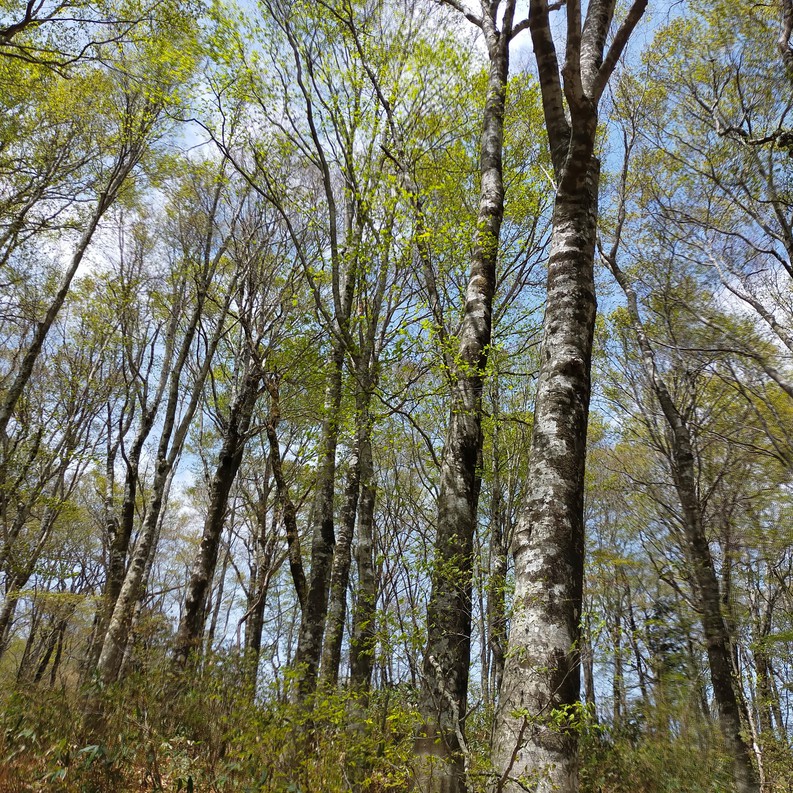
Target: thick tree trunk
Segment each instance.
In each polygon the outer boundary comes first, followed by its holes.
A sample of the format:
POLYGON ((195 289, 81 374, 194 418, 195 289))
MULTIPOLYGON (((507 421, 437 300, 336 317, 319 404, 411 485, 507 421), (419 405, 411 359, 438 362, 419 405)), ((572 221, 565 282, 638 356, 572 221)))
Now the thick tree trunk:
POLYGON ((224 429, 224 438, 210 490, 210 501, 200 545, 193 566, 187 588, 185 604, 175 640, 174 663, 182 667, 186 665, 192 651, 199 647, 206 617, 205 610, 208 589, 214 577, 221 537, 227 512, 229 496, 241 464, 251 418, 259 392, 261 373, 255 364, 244 378, 233 404, 224 429))
POLYGON ((593 270, 597 211, 599 164, 591 155, 582 161, 567 163, 566 188, 557 191, 548 268, 546 312, 528 477, 532 489, 514 539, 516 582, 510 638, 495 731, 494 758, 499 777, 496 789, 511 792, 523 789, 517 779, 525 780, 531 791, 569 793, 577 790, 577 740, 574 726, 563 728, 579 698, 580 680, 579 660, 584 540, 583 514, 584 470, 590 388, 591 351, 596 310, 593 270))
POLYGON ((616 4, 614 0, 588 0, 582 25, 582 2, 567 0, 565 62, 560 72, 547 0, 530 0, 529 20, 552 162, 557 186, 553 213, 542 346, 528 474, 530 494, 513 543, 516 585, 506 667, 496 719, 494 750, 498 792, 525 790, 523 778, 535 793, 575 793, 578 788, 577 736, 574 720, 580 689, 580 626, 582 603, 584 538, 583 503, 592 344, 596 312, 593 270, 598 204, 599 162, 594 155, 600 98, 648 1, 634 0, 607 47, 616 4))
POLYGON ((434 561, 427 613, 428 640, 424 656, 419 707, 424 723, 416 741, 416 786, 426 793, 457 793, 466 789, 466 762, 463 732, 466 709, 470 654, 473 534, 475 525, 479 487, 477 466, 482 452, 482 389, 492 330, 492 307, 496 281, 496 268, 504 206, 502 163, 505 103, 509 68, 509 50, 514 2, 506 3, 502 32, 498 33, 495 26, 496 5, 492 10, 493 16, 482 21, 490 60, 480 147, 480 192, 475 242, 459 339, 457 371, 453 373, 450 418, 441 466, 434 561))
POLYGON ((350 468, 341 511, 331 574, 330 594, 321 664, 320 683, 329 689, 335 687, 338 681, 344 628, 347 612, 347 594, 351 561, 351 550, 360 490, 361 465, 359 451, 355 447, 350 463, 350 468))

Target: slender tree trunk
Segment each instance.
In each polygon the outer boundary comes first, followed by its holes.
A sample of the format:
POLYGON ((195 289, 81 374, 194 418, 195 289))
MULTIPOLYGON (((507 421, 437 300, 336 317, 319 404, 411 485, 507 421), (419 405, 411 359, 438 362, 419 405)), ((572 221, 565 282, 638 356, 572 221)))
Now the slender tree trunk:
POLYGON ((688 563, 690 567, 696 595, 699 603, 714 696, 718 707, 720 727, 733 764, 733 774, 737 793, 756 793, 760 789, 758 776, 751 760, 751 749, 743 737, 741 729, 741 700, 733 673, 728 625, 722 612, 721 592, 702 518, 702 512, 697 485, 696 465, 690 430, 657 367, 654 351, 642 324, 635 291, 617 264, 613 253, 608 259, 609 267, 626 296, 629 313, 642 355, 649 384, 660 405, 669 429, 669 460, 672 477, 681 508, 688 563))
POLYGON ((8 424, 19 400, 32 374, 47 337, 66 299, 73 279, 82 261, 103 216, 115 200, 121 187, 129 174, 136 164, 142 152, 141 145, 137 144, 131 146, 120 155, 113 169, 107 186, 101 194, 75 249, 68 268, 51 303, 48 308, 44 318, 36 324, 34 335, 11 384, 6 391, 0 404, 0 440, 7 438, 8 424))
POLYGON ((358 442, 360 469, 360 496, 358 504, 356 559, 358 578, 358 587, 352 622, 352 634, 350 640, 350 688, 360 696, 359 704, 362 709, 367 706, 375 659, 377 584, 374 569, 374 520, 376 496, 375 474, 371 441, 372 419, 369 411, 371 394, 369 382, 363 388, 359 387, 357 396, 358 442))
POLYGON ((280 564, 274 561, 281 512, 279 508, 273 509, 272 527, 269 538, 267 534, 267 503, 269 486, 262 494, 258 507, 257 548, 256 578, 249 594, 245 639, 245 670, 246 680, 251 699, 255 697, 261 648, 266 600, 270 582, 280 564))
POLYGON ((30 670, 36 663, 39 655, 39 651, 45 640, 39 637, 41 624, 44 621, 39 608, 35 605, 35 600, 31 609, 28 635, 22 655, 18 666, 16 680, 18 685, 24 681, 31 679, 30 670))
POLYGON ((128 455, 123 453, 123 437, 119 439, 126 467, 123 498, 118 521, 110 511, 106 517, 106 529, 109 540, 109 552, 107 576, 102 598, 95 621, 96 626, 85 664, 85 672, 90 675, 95 671, 110 620, 124 581, 130 544, 134 529, 140 473, 140 462, 144 445, 152 430, 164 394, 167 389, 174 349, 174 343, 178 325, 179 313, 175 309, 167 327, 161 371, 156 390, 149 403, 147 389, 143 390, 141 397, 141 420, 128 455))
POLYGON ((701 512, 696 491, 696 477, 694 460, 688 429, 680 416, 674 427, 675 462, 673 476, 683 510, 686 539, 700 606, 714 696, 719 710, 719 723, 733 762, 733 775, 738 793, 755 793, 760 790, 759 779, 751 761, 751 751, 742 734, 740 717, 741 705, 733 674, 730 653, 730 639, 721 608, 720 586, 715 571, 709 545, 701 521, 701 512))
MULTIPOLYGON (((136 604, 141 593, 141 586, 149 557, 153 550, 168 480, 180 453, 199 400, 225 320, 225 307, 221 312, 212 337, 207 345, 206 356, 192 386, 188 404, 175 431, 176 412, 182 389, 181 374, 187 359, 203 308, 206 292, 201 291, 190 325, 183 340, 177 362, 171 374, 168 399, 158 451, 151 498, 139 539, 108 625, 97 665, 97 677, 100 683, 106 686, 117 680, 136 604)), ((99 702, 95 695, 86 704, 86 723, 90 726, 93 718, 101 716, 97 709, 99 702)), ((216 257, 207 274, 206 288, 219 256, 216 257)), ((226 300, 228 305, 233 289, 229 289, 226 300)))
POLYGON ((185 603, 175 641, 174 664, 183 667, 187 664, 191 652, 199 646, 206 616, 204 609, 207 599, 207 591, 214 577, 221 537, 227 512, 229 496, 241 464, 251 418, 259 392, 261 376, 257 366, 253 364, 252 368, 245 376, 233 404, 224 429, 224 438, 210 490, 210 501, 200 546, 196 555, 187 588, 185 603))
POLYGON ((768 638, 771 632, 771 625, 773 609, 775 598, 770 597, 758 621, 756 636, 753 645, 753 657, 756 671, 757 687, 757 708, 761 737, 777 738, 774 729, 775 713, 779 713, 778 724, 782 725, 779 701, 772 686, 770 661, 768 649, 768 638))
POLYGON ((0 658, 2 658, 9 644, 14 617, 19 597, 21 593, 15 578, 7 587, 2 607, 0 609, 0 658))
POLYGON ((276 490, 285 526, 290 571, 301 612, 306 609, 307 587, 302 558, 302 552, 298 530, 296 508, 290 496, 288 485, 284 476, 279 442, 276 431, 280 416, 280 398, 277 378, 270 376, 265 383, 271 398, 270 415, 265 425, 270 451, 270 461, 276 485, 276 490))
MULTIPOLYGON (((24 566, 20 569, 7 580, 5 598, 3 605, 0 609, 0 659, 8 648, 11 637, 11 630, 18 602, 24 588, 33 575, 41 553, 50 536, 61 507, 65 499, 60 495, 58 507, 47 507, 41 519, 41 529, 35 545, 29 552, 24 566)), ((62 485, 65 471, 61 470, 60 475, 60 484, 62 485)))
POLYGON ((491 693, 493 704, 497 701, 503 677, 507 637, 506 630, 505 592, 508 561, 508 550, 505 532, 504 500, 501 473, 501 452, 498 377, 493 378, 493 474, 491 500, 490 529, 490 577, 488 585, 487 608, 488 641, 491 657, 491 693))
POLYGON ((790 742, 788 738, 787 720, 783 718, 780 702, 781 702, 780 695, 771 658, 767 657, 767 664, 771 695, 771 708, 776 724, 777 734, 783 742, 784 746, 789 746, 790 742))
POLYGON ((625 594, 628 611, 628 617, 629 639, 633 652, 636 666, 636 672, 642 697, 642 701, 645 706, 649 706, 649 696, 648 687, 644 663, 637 638, 638 634, 638 629, 636 624, 631 595, 631 589, 629 584, 626 579, 625 586, 625 594))
POLYGON ((206 608, 207 612, 211 611, 211 618, 204 645, 204 656, 212 656, 221 608, 225 589, 226 576, 231 553, 230 545, 227 544, 225 550, 219 574, 217 576, 217 591, 213 593, 208 593, 208 600, 206 608))
POLYGON ((585 621, 582 634, 582 665, 584 681, 584 688, 585 702, 589 709, 591 718, 597 720, 594 666, 594 651, 591 628, 591 619, 588 611, 585 616, 585 621))
POLYGON ((331 574, 330 594, 321 664, 321 673, 320 682, 327 688, 334 688, 338 681, 343 635, 347 612, 347 594, 351 561, 351 550, 360 490, 361 465, 359 452, 355 447, 349 465, 349 473, 341 511, 331 574))
POLYGON ((339 414, 341 406, 344 344, 340 338, 333 338, 325 397, 320 459, 317 477, 312 538, 311 564, 296 653, 293 663, 298 675, 298 682, 295 694, 298 702, 304 702, 315 692, 321 656, 335 543, 334 518, 334 495, 336 476, 336 451, 337 447, 339 414))
POLYGON ((417 787, 426 793, 457 793, 466 789, 466 756, 464 732, 470 657, 473 531, 475 527, 480 476, 477 468, 482 446, 482 391, 492 330, 492 306, 496 283, 496 268, 504 206, 502 163, 505 105, 509 66, 509 48, 515 0, 508 0, 500 33, 496 29, 497 3, 491 8, 492 17, 483 17, 483 30, 488 47, 490 62, 480 147, 480 191, 475 242, 459 339, 457 371, 453 373, 450 418, 441 466, 434 562, 427 613, 428 639, 424 657, 419 708, 424 723, 415 742, 417 787))
MULTIPOLYGON (((41 658, 33 679, 34 684, 38 684, 44 676, 54 651, 55 657, 53 664, 53 669, 56 669, 60 661, 61 650, 65 634, 73 609, 70 609, 68 615, 57 620, 52 629, 48 638, 45 650, 41 658)), ((51 681, 54 677, 54 671, 50 675, 51 681)))
POLYGON ((52 688, 54 687, 57 675, 63 657, 66 629, 69 621, 65 620, 61 623, 61 628, 59 632, 57 645, 54 659, 50 670, 49 681, 49 687, 52 688))
POLYGON ((612 684, 613 704, 613 722, 615 726, 620 724, 624 708, 624 670, 622 646, 622 621, 621 608, 619 607, 614 610, 611 628, 611 634, 614 657, 614 667, 612 684))

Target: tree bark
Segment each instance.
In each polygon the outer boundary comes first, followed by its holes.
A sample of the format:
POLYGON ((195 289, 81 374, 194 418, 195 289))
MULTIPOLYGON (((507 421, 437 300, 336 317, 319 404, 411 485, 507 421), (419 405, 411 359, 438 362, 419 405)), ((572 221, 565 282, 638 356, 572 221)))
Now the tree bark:
POLYGON ((360 456, 356 447, 349 462, 350 468, 341 511, 331 574, 330 594, 321 664, 321 673, 320 682, 327 688, 334 688, 338 681, 343 635, 347 611, 347 594, 351 561, 351 550, 360 491, 361 469, 360 456))
POLYGON ((546 292, 547 296, 528 477, 531 490, 513 542, 516 583, 508 653, 494 735, 494 753, 498 791, 518 792, 527 783, 535 793, 576 793, 578 786, 576 711, 580 693, 580 625, 582 606, 584 537, 583 512, 584 478, 596 296, 593 278, 600 164, 594 154, 599 100, 648 1, 634 0, 607 49, 616 0, 589 0, 583 26, 580 0, 567 0, 565 63, 560 73, 546 0, 531 0, 529 21, 556 184, 546 292))
POLYGON ((593 272, 599 164, 591 155, 578 165, 578 182, 571 192, 559 190, 555 202, 547 284, 547 302, 528 476, 531 490, 513 542, 516 584, 506 665, 496 721, 494 757, 499 778, 498 791, 520 791, 519 779, 530 780, 531 791, 569 793, 577 790, 577 738, 572 720, 580 689, 579 656, 583 577, 584 530, 583 521, 584 470, 590 387, 591 349, 596 308, 593 272))
POLYGON ((374 519, 376 496, 375 474, 372 451, 371 436, 372 421, 369 411, 370 390, 366 388, 358 391, 358 441, 360 468, 360 496, 358 504, 358 516, 356 546, 356 560, 358 576, 358 586, 352 622, 352 634, 350 640, 350 689, 359 696, 360 709, 366 708, 373 673, 376 636, 377 583, 374 570, 374 519))
POLYGON ((434 560, 427 614, 428 639, 424 655, 419 708, 424 723, 415 741, 417 788, 428 793, 457 793, 467 789, 464 733, 470 654, 473 537, 476 517, 480 476, 477 469, 482 447, 482 392, 492 330, 492 312, 501 226, 504 212, 503 155, 504 116, 509 67, 509 49, 515 6, 514 0, 506 0, 501 32, 496 29, 497 3, 483 6, 482 28, 488 48, 490 62, 480 143, 480 191, 475 239, 458 346, 457 370, 452 375, 450 417, 441 465, 434 560))
POLYGON ((234 401, 224 428, 224 438, 210 490, 210 503, 204 526, 202 538, 193 566, 188 584, 184 608, 175 640, 174 663, 182 668, 187 664, 190 654, 199 646, 206 616, 205 609, 208 588, 213 580, 221 537, 227 512, 229 496, 241 464, 252 415, 259 392, 261 373, 256 363, 251 363, 234 401))
POLYGON ((492 703, 497 702, 503 677, 507 636, 505 592, 508 561, 508 547, 505 529, 504 500, 501 472, 501 452, 498 377, 493 378, 493 478, 491 492, 490 529, 490 577, 487 589, 487 640, 490 653, 490 674, 492 703))
POLYGON ((335 544, 334 515, 334 495, 336 476, 336 452, 338 440, 338 424, 341 405, 344 343, 340 338, 334 338, 332 342, 325 399, 319 468, 315 487, 316 491, 312 537, 311 566, 298 639, 298 644, 293 664, 298 676, 295 696, 297 702, 306 702, 316 689, 328 603, 330 580, 335 544))

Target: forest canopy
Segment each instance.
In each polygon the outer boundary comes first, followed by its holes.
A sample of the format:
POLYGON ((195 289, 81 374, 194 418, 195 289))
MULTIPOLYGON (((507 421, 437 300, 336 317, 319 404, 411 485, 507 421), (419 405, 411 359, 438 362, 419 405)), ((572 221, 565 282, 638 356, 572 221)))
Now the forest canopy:
POLYGON ((480 0, 0 0, 0 791, 419 791, 423 793, 783 793, 793 774, 793 2, 737 4, 719 0, 480 0))

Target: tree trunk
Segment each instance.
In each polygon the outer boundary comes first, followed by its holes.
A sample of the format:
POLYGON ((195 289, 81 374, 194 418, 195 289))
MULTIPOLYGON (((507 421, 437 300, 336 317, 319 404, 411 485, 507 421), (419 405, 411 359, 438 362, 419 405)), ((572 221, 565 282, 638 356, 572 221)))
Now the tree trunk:
POLYGON ((591 719, 597 720, 594 666, 594 649, 592 640, 591 623, 590 613, 586 612, 585 621, 583 628, 582 639, 582 665, 584 681, 584 694, 585 702, 589 710, 591 719))
MULTIPOLYGON (((153 550, 168 480, 180 453, 199 400, 225 320, 225 314, 233 289, 228 290, 225 306, 221 311, 212 337, 207 345, 205 358, 192 386, 188 403, 174 433, 176 413, 182 392, 181 374, 188 357, 202 311, 208 284, 220 255, 218 255, 209 270, 204 288, 200 294, 189 326, 184 337, 176 364, 171 374, 167 406, 163 422, 150 501, 139 539, 110 619, 97 665, 97 678, 102 685, 106 686, 116 681, 128 640, 129 630, 149 557, 153 550)), ((95 696, 87 702, 86 717, 89 728, 93 719, 102 715, 96 710, 99 703, 95 696)))
POLYGON ((578 786, 576 713, 580 687, 580 625, 582 605, 584 537, 583 512, 584 476, 590 389, 592 343, 596 312, 594 265, 600 163, 594 155, 600 98, 648 1, 634 0, 607 48, 616 3, 612 0, 588 0, 582 26, 582 4, 577 0, 566 2, 567 27, 564 65, 560 72, 547 0, 530 0, 529 20, 556 188, 549 256, 543 336, 528 475, 530 494, 513 542, 516 583, 508 654, 496 722, 494 748, 498 791, 517 791, 523 788, 518 778, 530 779, 535 793, 576 793, 578 786))
MULTIPOLYGON (((84 671, 90 675, 95 671, 101 652, 108 626, 125 578, 130 543, 134 529, 137 498, 140 476, 140 462, 144 445, 153 428, 162 399, 168 385, 180 312, 174 310, 167 327, 160 376, 154 396, 149 403, 147 390, 143 389, 141 396, 141 420, 128 455, 123 453, 123 445, 121 447, 126 469, 123 500, 118 521, 109 511, 105 522, 109 540, 108 569, 103 595, 95 621, 96 628, 87 655, 84 671)), ((119 441, 123 443, 123 434, 119 441)))
POLYGON ((192 651, 199 646, 206 616, 205 609, 208 588, 212 582, 217 561, 219 546, 227 511, 230 492, 239 470, 247 440, 248 429, 259 392, 261 376, 257 366, 253 364, 252 369, 245 376, 231 408, 230 414, 224 428, 224 438, 210 490, 210 500, 200 546, 196 555, 188 584, 184 608, 175 640, 174 663, 182 668, 186 665, 192 651))
POLYGON ((642 697, 642 702, 645 707, 649 706, 649 697, 647 679, 644 666, 644 662, 641 653, 637 637, 638 633, 633 607, 630 585, 626 578, 625 583, 625 594, 628 611, 628 617, 629 639, 633 653, 636 666, 636 672, 642 697))
MULTIPOLYGON (((273 509, 272 527, 269 538, 267 532, 267 503, 269 496, 269 483, 262 490, 257 508, 257 535, 256 539, 257 551, 256 574, 249 593, 246 626, 244 664, 246 680, 251 699, 255 698, 262 639, 265 605, 270 582, 280 564, 274 561, 281 512, 279 508, 273 509)), ((265 476, 269 480, 269 471, 265 476)))
POLYGON ((284 476, 279 443, 276 432, 277 425, 280 420, 280 398, 278 381, 276 377, 270 375, 265 383, 271 399, 270 415, 265 425, 270 451, 270 461, 276 485, 276 490, 285 526, 290 571, 301 612, 305 610, 307 594, 307 587, 302 558, 302 553, 297 524, 296 508, 290 496, 288 485, 284 476))
POLYGON ((304 702, 315 692, 321 655, 327 610, 331 571, 335 544, 334 517, 334 498, 339 414, 341 406, 344 344, 340 338, 333 338, 325 399, 320 458, 316 483, 310 571, 295 657, 293 663, 298 676, 295 694, 297 702, 304 702))
POLYGON ((574 725, 564 728, 580 695, 579 647, 582 598, 584 538, 583 513, 584 471, 590 388, 591 353, 596 307, 593 273, 598 194, 599 162, 590 155, 581 162, 567 162, 567 188, 557 191, 548 268, 546 311, 528 476, 531 487, 527 505, 516 530, 514 545, 516 585, 508 653, 496 723, 494 757, 499 774, 498 791, 520 791, 518 778, 531 780, 531 791, 569 793, 577 790, 577 739, 574 725))
POLYGON ((688 428, 678 413, 673 428, 673 477, 684 514, 684 524, 689 560, 692 565, 701 613, 714 696, 719 710, 719 723, 732 759, 735 784, 738 793, 757 793, 760 789, 757 773, 752 764, 750 748, 741 734, 740 701, 732 671, 730 652, 730 639, 721 608, 720 588, 701 518, 701 511, 697 494, 695 465, 688 428))
POLYGON ((493 703, 497 702, 503 677, 507 636, 506 629, 505 591, 508 562, 508 549, 505 529, 504 500, 501 475, 501 454, 498 380, 496 376, 493 380, 493 474, 490 519, 490 577, 487 590, 487 612, 488 644, 491 656, 490 663, 491 696, 493 703))
POLYGON ((622 648, 622 621, 621 608, 619 605, 614 611, 610 628, 614 657, 614 668, 612 684, 612 691, 613 701, 612 705, 613 715, 613 722, 615 726, 619 726, 623 714, 624 694, 624 670, 622 648))
POLYGON ((361 470, 360 456, 356 447, 349 462, 350 468, 341 511, 331 574, 330 595, 321 665, 321 684, 328 688, 334 688, 338 681, 343 635, 347 611, 347 594, 351 561, 351 549, 359 498, 361 470))
POLYGON ((227 570, 231 554, 230 546, 227 542, 220 570, 217 576, 217 591, 208 593, 207 603, 205 611, 211 613, 211 618, 204 644, 204 656, 212 656, 219 618, 225 587, 227 570))
POLYGON ((649 384, 661 407, 669 429, 669 460, 672 477, 681 508, 687 560, 690 567, 696 596, 699 603, 713 690, 719 713, 719 724, 733 764, 733 774, 737 793, 757 793, 760 789, 758 776, 751 760, 751 750, 741 734, 741 703, 732 667, 730 634, 722 611, 721 592, 702 518, 703 512, 698 493, 696 465, 690 429, 657 367, 654 351, 642 325, 636 293, 617 263, 613 252, 608 259, 609 267, 626 296, 629 313, 642 355, 649 384))
POLYGON ((366 708, 373 672, 376 636, 376 618, 377 584, 374 569, 374 519, 376 496, 375 474, 371 441, 371 417, 369 413, 369 401, 371 393, 368 389, 358 391, 358 439, 361 489, 358 507, 356 558, 358 577, 358 587, 352 623, 352 633, 350 641, 350 689, 360 696, 359 707, 366 708))
POLYGON ((504 206, 502 163, 505 105, 509 66, 509 46, 515 2, 507 2, 501 32, 496 31, 497 3, 492 7, 492 16, 483 18, 482 27, 488 47, 490 62, 480 147, 480 192, 474 248, 459 339, 457 371, 452 373, 450 418, 441 465, 435 550, 427 615, 428 638, 424 656, 419 708, 424 723, 416 739, 415 750, 417 757, 416 784, 425 793, 457 793, 466 789, 466 756, 463 731, 466 709, 470 654, 473 534, 475 525, 479 487, 478 465, 482 442, 482 390, 492 330, 492 306, 496 283, 496 268, 504 206))

